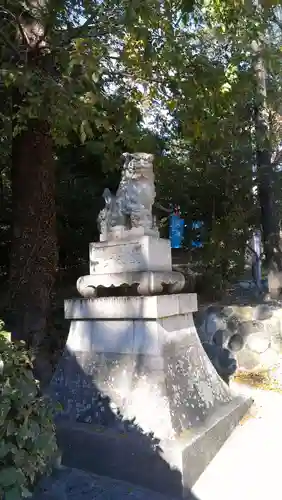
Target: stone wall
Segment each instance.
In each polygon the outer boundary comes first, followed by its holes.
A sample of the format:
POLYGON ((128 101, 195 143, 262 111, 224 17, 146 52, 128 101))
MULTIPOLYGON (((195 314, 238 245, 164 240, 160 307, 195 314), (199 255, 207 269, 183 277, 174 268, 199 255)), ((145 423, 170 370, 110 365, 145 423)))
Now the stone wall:
POLYGON ((230 350, 236 356, 238 371, 257 371, 268 370, 277 364, 282 348, 282 308, 280 303, 262 303, 251 305, 227 305, 221 304, 217 305, 201 306, 195 316, 195 322, 199 336, 203 342, 207 342, 222 346, 230 350))

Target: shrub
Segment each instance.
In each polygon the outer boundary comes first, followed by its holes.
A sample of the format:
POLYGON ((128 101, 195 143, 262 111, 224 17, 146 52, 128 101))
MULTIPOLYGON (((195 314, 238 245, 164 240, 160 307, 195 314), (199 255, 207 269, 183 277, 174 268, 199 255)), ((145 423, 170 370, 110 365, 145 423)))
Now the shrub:
POLYGON ((50 471, 54 459, 57 453, 57 448, 53 422, 53 413, 51 404, 41 393, 37 382, 34 378, 32 368, 31 354, 26 350, 24 343, 12 343, 9 334, 3 330, 4 323, 0 321, 0 500, 18 500, 23 497, 29 496, 33 486, 42 474, 50 471))

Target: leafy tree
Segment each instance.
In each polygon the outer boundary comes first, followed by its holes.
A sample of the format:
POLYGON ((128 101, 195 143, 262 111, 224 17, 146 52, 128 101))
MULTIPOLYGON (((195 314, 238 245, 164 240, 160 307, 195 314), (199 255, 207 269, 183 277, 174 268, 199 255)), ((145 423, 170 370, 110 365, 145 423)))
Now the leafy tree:
POLYGON ((211 2, 211 19, 217 23, 217 31, 221 33, 221 38, 228 42, 233 39, 232 43, 236 50, 240 63, 249 68, 250 80, 253 95, 251 119, 254 131, 253 146, 256 156, 254 163, 257 167, 254 184, 257 189, 257 200, 261 213, 259 223, 262 229, 266 262, 270 276, 281 272, 282 266, 280 243, 280 227, 279 212, 277 208, 277 191, 275 185, 277 181, 277 171, 280 167, 282 158, 280 148, 281 136, 280 123, 281 67, 280 47, 281 29, 281 9, 276 1, 260 1, 231 3, 225 2, 211 2), (244 42, 244 50, 238 51, 242 46, 244 42))
MULTIPOLYGON (((188 215, 205 221, 209 245, 205 260, 207 268, 219 267, 221 275, 228 276, 242 265, 243 248, 250 228, 258 224, 258 203, 253 188, 257 181, 253 171, 258 136, 255 132, 255 107, 258 95, 252 43, 266 34, 263 57, 267 65, 267 107, 271 116, 269 123, 272 163, 276 175, 281 159, 279 152, 279 110, 277 104, 281 91, 278 33, 280 28, 273 6, 265 6, 263 15, 251 2, 151 0, 128 2, 76 0, 6 0, 2 10, 0 37, 2 63, 1 148, 6 154, 1 158, 7 182, 9 182, 9 147, 12 142, 12 161, 11 176, 13 199, 13 225, 10 266, 10 308, 16 312, 14 330, 31 345, 40 345, 45 334, 51 294, 58 262, 56 234, 55 184, 57 180, 57 222, 60 245, 60 259, 74 262, 79 259, 72 230, 76 232, 77 238, 88 240, 91 236, 81 228, 90 226, 86 211, 70 210, 83 194, 85 206, 99 208, 97 197, 102 189, 105 166, 118 166, 120 151, 140 148, 161 153, 156 165, 159 201, 166 206, 172 202, 179 203, 188 215), (144 121, 154 132, 149 135, 144 129, 144 121), (233 265, 237 257, 241 265, 233 265)), ((116 183, 115 173, 110 173, 110 183, 116 183)))
POLYGON ((127 123, 131 122, 132 102, 139 98, 135 83, 142 69, 149 66, 145 60, 135 61, 134 42, 131 33, 139 34, 141 46, 148 40, 150 29, 157 29, 160 24, 160 4, 150 0, 129 7, 127 2, 106 1, 102 2, 76 1, 31 0, 23 1, 7 0, 2 10, 1 30, 3 67, 1 72, 12 114, 4 113, 4 121, 13 127, 12 159, 13 227, 10 266, 10 295, 11 309, 15 312, 14 331, 30 345, 40 345, 44 336, 50 303, 50 296, 55 277, 57 260, 55 193, 55 146, 66 144, 72 130, 83 143, 93 135, 93 128, 110 132, 113 128, 105 101, 109 93, 120 93, 126 100, 123 109, 123 125, 121 134, 130 133, 127 123))

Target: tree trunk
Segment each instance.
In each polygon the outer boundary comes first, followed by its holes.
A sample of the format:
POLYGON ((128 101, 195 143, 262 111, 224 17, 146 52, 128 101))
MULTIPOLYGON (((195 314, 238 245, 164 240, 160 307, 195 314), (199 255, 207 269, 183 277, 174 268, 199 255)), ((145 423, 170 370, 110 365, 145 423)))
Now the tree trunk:
POLYGON ((261 212, 261 221, 264 249, 268 274, 269 293, 273 298, 277 298, 282 288, 282 258, 280 242, 280 231, 278 215, 275 205, 275 194, 274 190, 275 176, 275 171, 271 161, 271 147, 269 133, 269 122, 267 105, 266 72, 264 61, 261 52, 261 48, 257 44, 256 49, 257 59, 254 67, 257 87, 256 95, 257 97, 255 118, 256 138, 257 174, 258 186, 258 193, 261 212))
POLYGON ((13 320, 13 333, 14 337, 25 340, 30 347, 39 348, 46 333, 47 320, 50 308, 51 293, 54 282, 57 264, 57 253, 55 211, 55 179, 53 151, 53 144, 49 124, 45 121, 34 120, 27 123, 27 129, 13 139, 12 164, 13 227, 10 263, 10 304, 13 320))
MULTIPOLYGON (((42 365, 42 344, 47 332, 47 323, 51 302, 51 294, 57 267, 57 255, 55 197, 55 167, 53 153, 53 144, 50 128, 48 109, 49 102, 42 86, 42 109, 39 113, 40 118, 25 120, 25 129, 12 139, 12 238, 10 259, 9 298, 10 327, 14 338, 21 339, 27 342, 28 346, 34 348, 37 354, 36 361, 37 374, 41 379, 42 365)), ((44 17, 41 21, 42 8, 48 6, 48 0, 29 0, 26 4, 26 8, 15 3, 13 15, 17 22, 11 31, 12 42, 23 71, 36 71, 43 81, 49 74, 46 67, 48 51, 44 42, 44 17)), ((28 100, 25 88, 14 87, 12 94, 13 112, 14 117, 23 110, 28 100)))

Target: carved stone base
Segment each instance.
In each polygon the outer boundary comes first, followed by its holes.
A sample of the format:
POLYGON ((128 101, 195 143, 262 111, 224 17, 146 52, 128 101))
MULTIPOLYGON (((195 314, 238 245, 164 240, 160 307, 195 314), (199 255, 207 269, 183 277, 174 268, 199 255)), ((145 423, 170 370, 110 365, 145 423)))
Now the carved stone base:
POLYGON ((137 235, 136 237, 122 240, 101 242, 90 243, 89 247, 90 259, 90 274, 95 275, 143 271, 172 271, 171 250, 169 240, 157 238, 152 236, 142 235, 137 235))
POLYGON ((197 298, 195 294, 176 294, 169 296, 102 298, 65 301, 65 317, 72 321, 66 347, 53 378, 50 389, 53 398, 61 404, 61 409, 56 419, 58 440, 62 453, 62 464, 148 487, 155 491, 164 492, 170 497, 190 498, 189 491, 251 405, 251 401, 234 394, 218 375, 205 353, 195 328, 192 313, 197 310, 197 298))
MULTIPOLYGON (((172 271, 145 271, 143 272, 125 272, 109 274, 93 274, 81 277, 77 281, 77 289, 81 296, 88 298, 94 297, 98 295, 99 288, 107 288, 120 289, 126 287, 130 290, 131 288, 136 294, 136 285, 137 287, 137 293, 144 296, 159 294, 165 292, 170 294, 179 292, 184 288, 185 282, 185 278, 181 273, 172 271)), ((111 295, 115 295, 114 290, 111 290, 111 295)))
POLYGON ((104 242, 115 241, 117 242, 121 240, 130 240, 143 237, 143 236, 147 236, 159 239, 159 232, 157 228, 149 228, 139 227, 128 229, 123 226, 116 226, 109 231, 105 234, 100 234, 100 242, 104 242))

